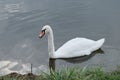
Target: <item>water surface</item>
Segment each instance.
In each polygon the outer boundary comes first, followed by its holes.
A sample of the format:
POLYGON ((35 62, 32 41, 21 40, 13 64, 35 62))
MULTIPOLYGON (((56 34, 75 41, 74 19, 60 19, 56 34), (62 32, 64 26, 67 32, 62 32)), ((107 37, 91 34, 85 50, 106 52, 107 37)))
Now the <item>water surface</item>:
MULTIPOLYGON (((87 58, 83 60, 81 58, 71 59, 70 60, 58 59, 54 61, 51 61, 55 64, 55 68, 58 69, 63 66, 74 66, 78 65, 82 67, 88 66, 99 65, 103 66, 103 69, 107 70, 111 70, 115 69, 116 65, 120 65, 120 42, 119 44, 120 39, 119 35, 120 25, 120 8, 119 10, 120 4, 119 6, 120 1, 118 0, 65 0, 67 1, 61 0, 50 0, 52 1, 46 0, 13 0, 12 1, 6 0, 1 0, 0 3, 0 59, 2 64, 3 62, 1 61, 9 61, 17 63, 15 67, 11 68, 8 69, 13 70, 20 71, 23 73, 29 72, 30 70, 30 64, 33 64, 35 74, 37 69, 46 71, 48 68, 49 62, 49 58, 47 48, 47 36, 42 39, 37 38, 42 27, 43 26, 47 24, 52 26, 54 32, 55 40, 55 48, 56 50, 61 46, 67 41, 73 38, 78 37, 84 37, 89 38, 95 40, 97 40, 104 37, 106 40, 105 44, 104 44, 101 49, 105 52, 98 52, 89 56, 83 58, 87 58)), ((3 67, 1 65, 0 69, 3 73, 0 74, 4 74, 10 71, 9 70, 5 71, 8 66, 3 67)), ((10 62, 6 62, 3 64, 7 64, 10 62)))

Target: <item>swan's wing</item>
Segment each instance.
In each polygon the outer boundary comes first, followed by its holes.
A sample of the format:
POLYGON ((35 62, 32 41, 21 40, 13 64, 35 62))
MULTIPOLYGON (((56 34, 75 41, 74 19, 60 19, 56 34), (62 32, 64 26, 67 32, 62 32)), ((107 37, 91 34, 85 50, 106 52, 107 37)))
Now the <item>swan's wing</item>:
POLYGON ((98 46, 98 43, 98 41, 91 40, 86 38, 75 38, 73 39, 72 39, 67 42, 55 52, 55 57, 58 58, 56 57, 60 58, 59 57, 63 58, 61 57, 65 58, 74 57, 88 55, 93 51, 99 49, 101 46, 103 43, 101 42, 103 42, 103 40, 100 42, 99 40, 99 44, 100 43, 101 43, 101 45, 100 44, 98 46))

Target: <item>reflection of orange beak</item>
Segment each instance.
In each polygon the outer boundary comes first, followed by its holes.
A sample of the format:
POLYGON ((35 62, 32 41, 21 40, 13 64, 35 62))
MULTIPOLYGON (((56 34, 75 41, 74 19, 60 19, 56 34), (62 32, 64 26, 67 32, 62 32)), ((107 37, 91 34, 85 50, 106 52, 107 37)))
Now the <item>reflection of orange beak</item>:
POLYGON ((41 38, 45 35, 45 31, 41 31, 39 35, 39 38, 41 38))

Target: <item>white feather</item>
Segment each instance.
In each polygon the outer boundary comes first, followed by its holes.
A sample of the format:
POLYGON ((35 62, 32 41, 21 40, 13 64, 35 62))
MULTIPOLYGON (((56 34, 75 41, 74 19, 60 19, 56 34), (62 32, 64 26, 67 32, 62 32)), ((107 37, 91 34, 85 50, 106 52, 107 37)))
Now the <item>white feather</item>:
POLYGON ((98 49, 102 46, 105 41, 105 39, 104 38, 97 41, 91 40, 92 39, 82 38, 78 38, 80 37, 72 39, 67 42, 61 46, 55 53, 54 46, 54 39, 53 32, 50 26, 48 25, 47 25, 43 27, 42 30, 46 30, 45 34, 46 33, 48 33, 48 46, 49 56, 52 58, 66 58, 77 57, 87 55, 89 55, 94 51, 98 49))
POLYGON ((76 38, 72 39, 67 42, 62 46, 55 52, 55 56, 53 57, 58 58, 62 58, 77 57, 87 55, 88 55, 92 52, 100 48, 103 44, 105 39, 101 39, 97 41, 92 40, 85 38, 76 38))

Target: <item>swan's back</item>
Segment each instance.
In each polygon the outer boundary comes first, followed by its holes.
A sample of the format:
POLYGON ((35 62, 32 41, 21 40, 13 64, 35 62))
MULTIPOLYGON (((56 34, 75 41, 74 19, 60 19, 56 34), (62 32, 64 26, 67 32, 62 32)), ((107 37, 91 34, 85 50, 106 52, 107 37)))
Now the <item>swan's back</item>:
POLYGON ((100 48, 103 44, 105 40, 106 39, 101 39, 97 41, 92 40, 85 38, 75 38, 73 39, 72 39, 67 42, 56 51, 54 55, 55 58, 65 58, 76 57, 81 56, 88 55, 92 52, 100 48))

